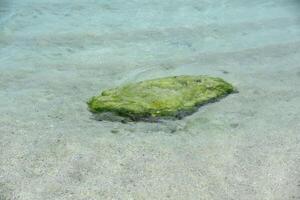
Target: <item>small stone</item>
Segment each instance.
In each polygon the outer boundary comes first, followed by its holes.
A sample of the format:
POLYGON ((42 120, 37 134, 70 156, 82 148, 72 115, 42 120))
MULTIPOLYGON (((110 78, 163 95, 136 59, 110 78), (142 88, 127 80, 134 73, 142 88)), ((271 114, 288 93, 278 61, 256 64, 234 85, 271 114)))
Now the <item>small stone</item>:
POLYGON ((120 132, 116 129, 112 129, 111 132, 111 133, 116 134, 120 132))
POLYGON ((223 74, 228 74, 229 72, 225 70, 221 70, 223 74))
POLYGON ((105 90, 99 95, 91 98, 88 102, 88 106, 91 112, 98 115, 103 113, 105 117, 108 115, 104 113, 111 113, 116 116, 120 116, 135 121, 143 120, 150 121, 160 118, 171 118, 180 119, 183 117, 196 111, 198 107, 210 102, 217 100, 235 91, 234 87, 220 78, 217 78, 205 76, 172 76, 174 77, 159 78, 130 84, 112 89, 105 90))
POLYGON ((230 126, 232 128, 236 128, 240 125, 237 123, 231 123, 230 126))

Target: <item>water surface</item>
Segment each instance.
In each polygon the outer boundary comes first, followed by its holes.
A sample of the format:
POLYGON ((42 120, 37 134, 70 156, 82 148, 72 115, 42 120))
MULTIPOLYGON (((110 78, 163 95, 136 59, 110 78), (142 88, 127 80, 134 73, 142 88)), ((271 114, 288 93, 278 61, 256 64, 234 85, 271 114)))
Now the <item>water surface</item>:
POLYGON ((300 199, 300 170, 300 65, 300 2, 296 0, 262 0, 258 1, 232 0, 167 0, 163 1, 153 0, 88 0, 84 1, 74 0, 0 0, 0 199, 32 200, 37 199, 189 199, 300 199), (104 89, 139 80, 183 74, 218 76, 235 85, 240 93, 228 97, 219 102, 202 107, 197 113, 178 121, 166 121, 162 123, 118 123, 92 120, 85 101, 104 89))

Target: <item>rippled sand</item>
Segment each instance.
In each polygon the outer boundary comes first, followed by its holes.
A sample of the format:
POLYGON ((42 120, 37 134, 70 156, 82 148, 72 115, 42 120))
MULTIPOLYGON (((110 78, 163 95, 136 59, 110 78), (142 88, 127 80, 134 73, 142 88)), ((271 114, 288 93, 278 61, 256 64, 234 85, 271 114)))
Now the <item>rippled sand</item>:
POLYGON ((258 1, 234 0, 167 0, 163 1, 153 0, 85 0, 0 0, 0 200, 43 200, 144 199, 247 200, 286 200, 300 199, 300 0, 262 0, 258 1), (167 121, 160 123, 130 123, 126 124, 92 120, 85 101, 102 90, 129 82, 165 76, 182 74, 204 74, 221 77, 236 86, 240 92, 220 101, 203 107, 197 113, 178 121, 167 121))

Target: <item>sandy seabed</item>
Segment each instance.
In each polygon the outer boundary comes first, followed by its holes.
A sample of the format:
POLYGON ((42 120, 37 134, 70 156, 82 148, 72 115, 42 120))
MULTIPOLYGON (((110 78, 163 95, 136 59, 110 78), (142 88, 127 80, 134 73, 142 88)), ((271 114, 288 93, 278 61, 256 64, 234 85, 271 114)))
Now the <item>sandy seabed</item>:
POLYGON ((136 199, 255 200, 300 200, 300 0, 184 0, 84 0, 0 0, 0 200, 69 200, 136 199), (125 123, 92 120, 85 101, 102 90, 126 83, 166 76, 183 74, 202 74, 221 77, 236 86, 239 92, 217 102, 200 108, 198 112, 181 120, 156 123, 125 123))

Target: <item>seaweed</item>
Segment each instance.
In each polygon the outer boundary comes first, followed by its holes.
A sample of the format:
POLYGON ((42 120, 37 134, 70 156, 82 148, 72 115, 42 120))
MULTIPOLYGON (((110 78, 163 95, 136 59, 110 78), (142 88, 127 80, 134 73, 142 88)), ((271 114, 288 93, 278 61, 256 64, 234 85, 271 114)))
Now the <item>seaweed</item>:
POLYGON ((116 116, 127 118, 133 121, 150 120, 150 121, 161 118, 172 118, 179 119, 196 111, 198 107, 217 100, 235 91, 234 87, 220 78, 205 76, 186 76, 175 76, 142 81, 141 82, 128 84, 123 86, 103 91, 100 95, 92 97, 87 103, 90 111, 95 114, 101 117, 101 113, 111 113, 116 116))

